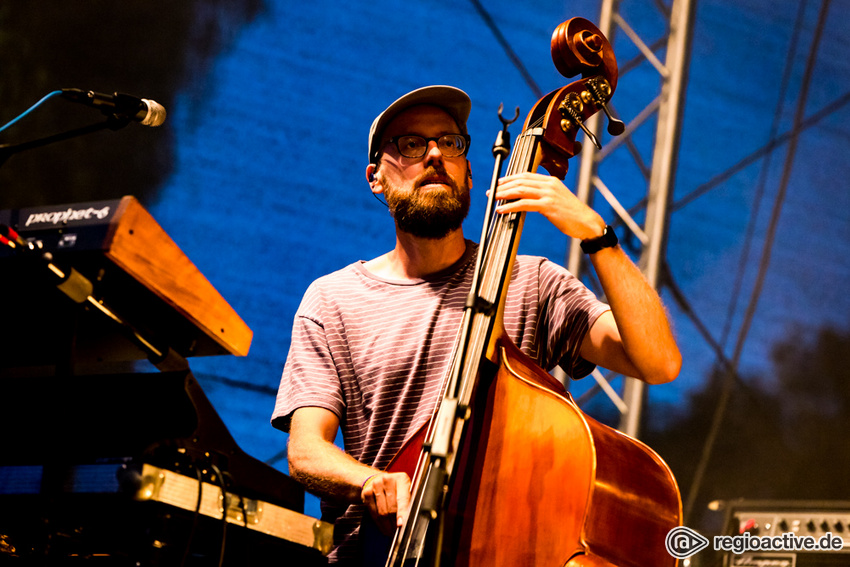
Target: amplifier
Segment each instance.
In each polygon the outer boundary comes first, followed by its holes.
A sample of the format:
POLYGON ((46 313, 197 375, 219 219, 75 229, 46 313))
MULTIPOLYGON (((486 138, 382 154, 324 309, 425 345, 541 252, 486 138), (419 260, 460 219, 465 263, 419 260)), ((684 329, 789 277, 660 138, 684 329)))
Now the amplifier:
POLYGON ((829 567, 841 565, 850 565, 850 501, 773 501, 740 500, 728 502, 724 531, 728 548, 724 550, 723 567, 751 566, 764 567, 829 567))

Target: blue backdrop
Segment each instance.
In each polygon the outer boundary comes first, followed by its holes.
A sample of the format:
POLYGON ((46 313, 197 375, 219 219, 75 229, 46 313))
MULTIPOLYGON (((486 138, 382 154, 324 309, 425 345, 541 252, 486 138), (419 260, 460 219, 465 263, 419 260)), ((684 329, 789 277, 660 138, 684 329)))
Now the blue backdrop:
MULTIPOLYGON (((146 135, 152 148, 168 139, 173 156, 172 169, 144 204, 254 331, 250 355, 191 360, 193 369, 233 435, 247 452, 286 471, 285 436, 268 425, 274 395, 290 342, 290 324, 304 289, 315 278, 358 259, 371 259, 394 245, 393 225, 385 208, 372 197, 365 180, 367 130, 374 116, 401 93, 426 84, 451 84, 467 90, 472 99, 470 159, 475 176, 473 207, 465 228, 469 238, 477 238, 492 164, 490 149, 498 129, 497 107, 520 107, 523 118, 537 98, 473 2, 361 2, 269 0, 254 15, 236 23, 226 11, 204 17, 227 31, 227 39, 169 104, 167 128, 146 135)), ((850 303, 842 284, 850 273, 850 163, 844 157, 850 145, 850 109, 841 103, 824 121, 805 124, 796 156, 787 156, 787 144, 779 144, 769 159, 753 159, 672 213, 667 259, 674 277, 698 316, 730 355, 749 297, 784 163, 794 160, 769 269, 742 357, 742 372, 769 374, 771 345, 782 337, 826 324, 846 326, 850 303), (745 259, 747 228, 752 221, 754 236, 745 259), (735 284, 743 261, 741 293, 735 302, 735 284)), ((791 0, 702 0, 698 2, 674 201, 679 201, 767 146, 773 134, 789 131, 821 3, 811 1, 801 13, 791 0), (787 91, 782 89, 783 72, 795 37, 787 91)), ((514 2, 495 0, 485 5, 489 16, 544 93, 568 83, 555 70, 548 52, 553 28, 572 15, 598 20, 600 7, 595 0, 514 2)), ((833 3, 816 58, 815 73, 805 108, 808 117, 850 92, 848 4, 833 3)), ((690 319, 664 291, 684 355, 684 371, 674 384, 650 388, 650 398, 679 406, 712 368, 716 355, 690 319)), ((658 74, 646 62, 621 77, 613 107, 627 123, 659 93, 658 74)), ((627 207, 645 196, 646 182, 626 150, 619 150, 603 164, 602 178, 627 207)), ((529 218, 520 251, 564 261, 568 242, 541 218, 529 218)), ((652 3, 624 1, 621 8, 629 23, 650 43, 664 34, 664 21, 652 3)), ((655 123, 650 120, 634 134, 643 159, 650 161, 655 123)), ((621 65, 638 52, 621 31, 612 38, 621 65)), ((26 191, 26 179, 19 179, 13 191, 26 191)), ((575 159, 566 182, 574 186, 575 159)), ((314 499, 306 512, 318 516, 314 499)))

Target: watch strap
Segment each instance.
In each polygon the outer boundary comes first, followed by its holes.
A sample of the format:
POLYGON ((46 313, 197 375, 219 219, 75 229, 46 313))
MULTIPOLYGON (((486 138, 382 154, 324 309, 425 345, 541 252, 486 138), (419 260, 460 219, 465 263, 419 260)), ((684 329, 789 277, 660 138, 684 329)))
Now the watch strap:
POLYGON ((595 238, 581 241, 581 248, 585 254, 593 254, 603 249, 616 246, 619 242, 616 234, 610 225, 606 225, 604 230, 602 236, 595 238))

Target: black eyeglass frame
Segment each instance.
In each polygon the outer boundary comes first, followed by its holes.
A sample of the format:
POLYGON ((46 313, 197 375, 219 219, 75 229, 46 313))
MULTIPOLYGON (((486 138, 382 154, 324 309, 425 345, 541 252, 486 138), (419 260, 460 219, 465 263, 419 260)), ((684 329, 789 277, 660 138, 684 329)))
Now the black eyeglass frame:
POLYGON ((423 157, 427 152, 430 141, 435 141, 438 148, 443 156, 448 158, 461 157, 467 155, 470 145, 471 139, 469 135, 460 133, 454 133, 450 134, 444 134, 438 137, 427 137, 414 134, 406 134, 389 138, 384 145, 392 143, 396 148, 399 154, 410 159, 415 159, 423 157), (422 155, 414 156, 405 155, 398 144, 398 140, 409 137, 418 138, 426 141, 422 155), (440 147, 439 140, 447 136, 459 137, 464 140, 465 144, 463 151, 455 156, 446 156, 440 147))

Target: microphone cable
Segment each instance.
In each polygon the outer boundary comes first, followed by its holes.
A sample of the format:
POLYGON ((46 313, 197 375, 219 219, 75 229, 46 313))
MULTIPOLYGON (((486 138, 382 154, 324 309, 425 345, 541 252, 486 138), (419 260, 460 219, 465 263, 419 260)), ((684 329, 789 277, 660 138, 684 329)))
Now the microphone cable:
POLYGON ((16 123, 29 114, 38 107, 46 101, 51 98, 62 94, 62 90, 56 90, 46 95, 32 106, 17 117, 1 127, 0 128, 0 132, 4 131, 16 123))

